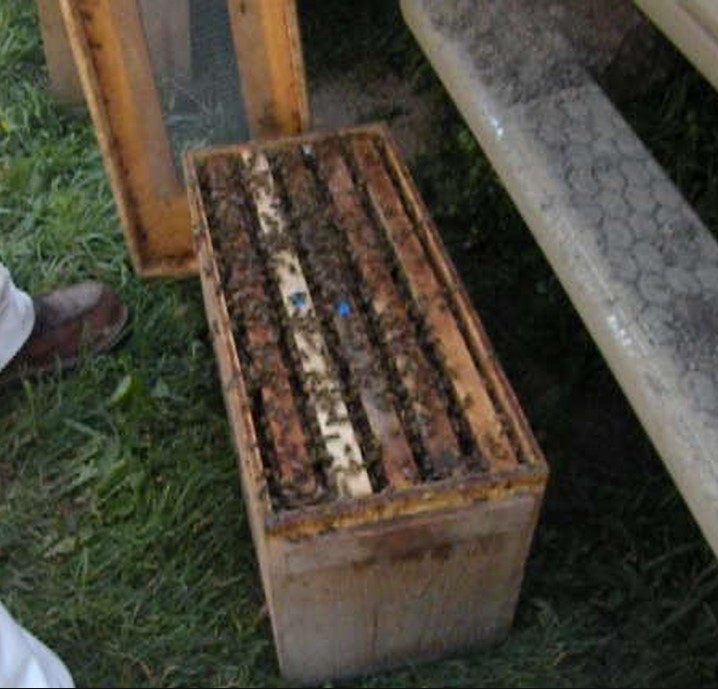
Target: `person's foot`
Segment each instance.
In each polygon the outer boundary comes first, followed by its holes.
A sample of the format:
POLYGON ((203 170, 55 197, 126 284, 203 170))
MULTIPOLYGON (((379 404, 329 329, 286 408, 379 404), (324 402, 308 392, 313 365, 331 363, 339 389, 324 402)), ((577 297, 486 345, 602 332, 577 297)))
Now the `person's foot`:
POLYGON ((128 318, 128 312, 111 289, 102 283, 89 281, 48 292, 33 299, 35 311, 35 325, 27 342, 0 375, 0 384, 4 385, 25 377, 74 367, 82 356, 102 353, 112 348, 124 333, 128 318))

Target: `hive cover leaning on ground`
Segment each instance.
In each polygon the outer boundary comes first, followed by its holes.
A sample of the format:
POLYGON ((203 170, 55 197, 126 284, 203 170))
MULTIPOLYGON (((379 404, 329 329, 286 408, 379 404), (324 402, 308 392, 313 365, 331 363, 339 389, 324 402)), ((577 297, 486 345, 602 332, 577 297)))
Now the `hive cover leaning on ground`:
MULTIPOLYGON (((486 640, 507 627, 546 478, 546 465, 476 315, 384 127, 372 126, 330 134, 190 152, 185 158, 203 291, 239 460, 241 477, 269 599, 280 658, 291 677, 315 678, 349 674, 409 657, 466 645, 469 639, 486 640), (391 577, 409 542, 417 553, 442 552, 448 572, 457 533, 433 531, 447 516, 460 522, 488 506, 507 508, 508 522, 479 519, 483 538, 494 539, 494 527, 515 535, 488 550, 475 547, 460 557, 509 572, 497 575, 500 590, 475 592, 477 582, 462 574, 463 584, 452 592, 458 618, 474 608, 485 623, 482 631, 459 632, 476 626, 470 614, 439 646, 418 638, 397 642, 408 629, 348 654, 346 644, 332 652, 330 638, 360 639, 363 616, 381 602, 371 591, 383 567, 391 577), (353 594, 316 589, 304 623, 330 602, 358 610, 327 629, 315 618, 321 648, 312 650, 317 667, 305 669, 312 632, 289 641, 287 609, 301 607, 294 599, 280 610, 275 598, 287 593, 287 561, 275 554, 300 544, 323 551, 319 569, 341 570, 328 553, 336 546, 337 554, 370 525, 381 551, 351 555, 367 565, 361 605, 353 594), (412 530, 408 540, 388 538, 395 528, 412 530), (296 646, 305 671, 294 670, 292 650, 296 646), (334 547, 326 534, 349 539, 334 547), (495 610, 496 601, 504 601, 501 614, 495 610)), ((459 541, 470 542, 479 534, 468 531, 459 541)), ((302 596, 312 587, 303 581, 302 596)))

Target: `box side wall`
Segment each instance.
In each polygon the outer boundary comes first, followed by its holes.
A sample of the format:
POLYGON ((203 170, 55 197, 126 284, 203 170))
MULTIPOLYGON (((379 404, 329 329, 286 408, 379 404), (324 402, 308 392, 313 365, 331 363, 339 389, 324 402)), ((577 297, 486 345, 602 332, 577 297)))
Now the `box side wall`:
POLYGON ((498 643, 509 633, 520 592, 523 575, 541 501, 542 490, 494 502, 482 502, 469 509, 443 514, 434 514, 314 537, 306 542, 276 548, 270 576, 274 593, 273 629, 282 673, 291 682, 309 684, 374 672, 407 663, 419 663, 498 643))

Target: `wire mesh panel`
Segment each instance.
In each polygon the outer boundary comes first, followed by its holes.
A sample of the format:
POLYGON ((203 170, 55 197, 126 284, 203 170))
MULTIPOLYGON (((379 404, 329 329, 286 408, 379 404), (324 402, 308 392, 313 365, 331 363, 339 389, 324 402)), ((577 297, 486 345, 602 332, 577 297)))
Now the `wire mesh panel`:
POLYGON ((192 147, 245 141, 249 134, 245 116, 237 64, 226 0, 173 0, 171 14, 165 11, 167 0, 140 0, 139 8, 161 105, 163 121, 167 130, 173 157, 178 170, 180 157, 184 151, 192 147))

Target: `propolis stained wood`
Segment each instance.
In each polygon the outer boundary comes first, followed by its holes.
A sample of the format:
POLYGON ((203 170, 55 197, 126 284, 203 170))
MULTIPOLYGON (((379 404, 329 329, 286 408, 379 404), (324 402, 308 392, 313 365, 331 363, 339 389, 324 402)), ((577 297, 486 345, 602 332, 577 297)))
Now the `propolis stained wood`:
POLYGON ((314 683, 432 659, 497 642, 509 633, 547 478, 547 466, 475 311, 384 125, 375 125, 332 133, 192 151, 184 159, 203 292, 236 450, 241 482, 271 617, 276 650, 284 677, 298 683, 314 683))

